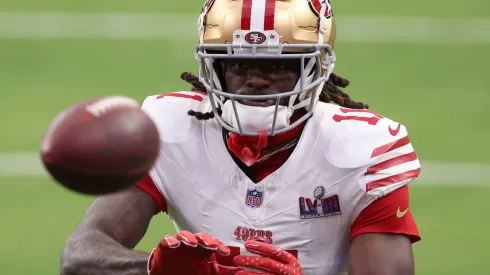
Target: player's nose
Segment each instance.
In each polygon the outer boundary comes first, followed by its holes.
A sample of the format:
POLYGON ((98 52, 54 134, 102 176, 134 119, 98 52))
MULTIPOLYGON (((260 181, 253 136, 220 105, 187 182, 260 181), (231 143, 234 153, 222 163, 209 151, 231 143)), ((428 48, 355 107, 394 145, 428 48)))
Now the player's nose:
POLYGON ((251 75, 247 77, 246 84, 247 87, 257 89, 269 89, 271 84, 270 81, 258 75, 251 75))

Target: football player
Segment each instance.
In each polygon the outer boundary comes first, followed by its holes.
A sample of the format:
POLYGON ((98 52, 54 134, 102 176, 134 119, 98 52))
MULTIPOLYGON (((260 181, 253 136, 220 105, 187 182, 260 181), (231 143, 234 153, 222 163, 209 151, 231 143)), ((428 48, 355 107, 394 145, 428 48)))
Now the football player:
POLYGON ((152 275, 223 274, 290 274, 331 275, 347 271, 349 275, 414 275, 413 243, 421 239, 409 207, 409 191, 407 185, 420 174, 420 164, 404 125, 368 110, 368 106, 353 100, 339 88, 348 86, 348 81, 333 73, 334 63, 335 24, 331 4, 325 0, 207 0, 199 18, 199 43, 196 49, 196 58, 200 66, 199 78, 187 72, 181 76, 194 87, 190 90, 151 96, 144 100, 142 107, 154 120, 160 132, 162 147, 158 160, 147 177, 135 186, 119 193, 101 197, 91 206, 79 226, 68 240, 61 259, 61 274, 148 274, 152 275), (159 212, 168 213, 178 232, 175 236, 164 236, 151 253, 132 250, 145 234, 151 218, 159 212))

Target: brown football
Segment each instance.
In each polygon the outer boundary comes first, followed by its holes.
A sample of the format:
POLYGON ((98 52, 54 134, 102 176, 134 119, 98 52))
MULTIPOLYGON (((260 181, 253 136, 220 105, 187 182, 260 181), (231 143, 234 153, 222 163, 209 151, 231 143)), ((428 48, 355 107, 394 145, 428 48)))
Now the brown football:
POLYGON ((122 96, 108 96, 85 101, 70 107, 59 113, 51 123, 42 141, 41 148, 41 159, 46 169, 55 180, 72 191, 92 195, 101 195, 119 191, 136 183, 147 174, 156 161, 160 147, 159 134, 156 126, 150 117, 143 111, 135 100, 122 96))

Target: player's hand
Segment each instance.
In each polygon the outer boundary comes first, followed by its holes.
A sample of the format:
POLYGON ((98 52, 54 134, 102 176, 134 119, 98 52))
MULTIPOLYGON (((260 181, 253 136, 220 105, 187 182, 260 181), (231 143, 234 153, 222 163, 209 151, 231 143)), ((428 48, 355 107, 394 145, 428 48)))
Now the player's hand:
POLYGON ((264 239, 256 238, 245 242, 245 248, 250 252, 260 255, 261 256, 253 256, 239 255, 235 257, 233 261, 236 265, 266 271, 265 273, 261 272, 243 271, 236 272, 236 275, 291 275, 303 275, 298 259, 283 249, 279 247, 266 243, 264 239))
POLYGON ((227 266, 221 265, 216 262, 216 252, 226 256, 230 254, 230 249, 218 240, 205 233, 199 233, 193 234, 187 231, 181 231, 175 236, 167 236, 163 237, 159 244, 153 251, 148 262, 148 274, 155 275, 232 275, 239 271, 245 270, 244 268, 233 266, 227 266))

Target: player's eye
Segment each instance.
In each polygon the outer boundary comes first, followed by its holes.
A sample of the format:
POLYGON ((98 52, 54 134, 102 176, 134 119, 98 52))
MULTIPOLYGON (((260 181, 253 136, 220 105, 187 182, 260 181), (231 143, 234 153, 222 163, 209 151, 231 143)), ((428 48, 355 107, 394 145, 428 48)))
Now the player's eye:
POLYGON ((233 64, 232 68, 237 69, 246 69, 247 67, 248 66, 242 63, 236 63, 234 64, 233 64))
POLYGON ((285 67, 285 65, 283 64, 273 64, 272 67, 272 69, 284 69, 285 67))

